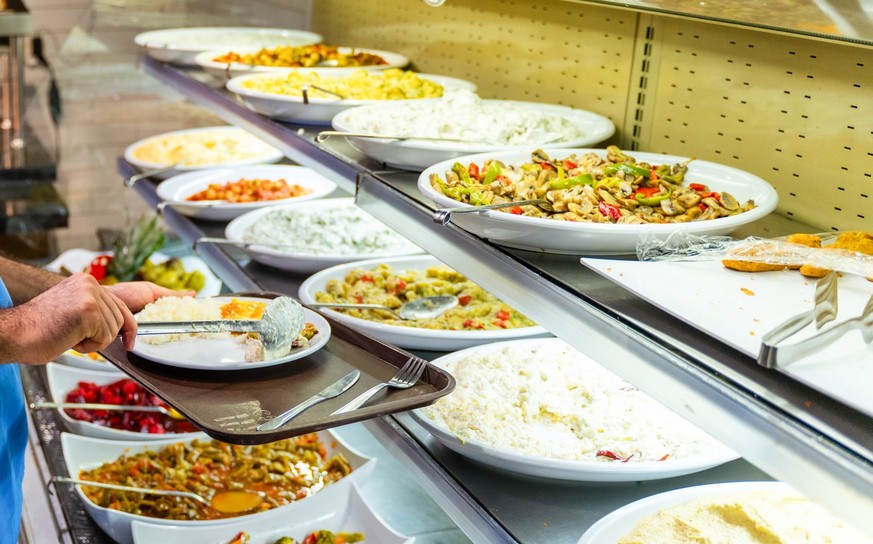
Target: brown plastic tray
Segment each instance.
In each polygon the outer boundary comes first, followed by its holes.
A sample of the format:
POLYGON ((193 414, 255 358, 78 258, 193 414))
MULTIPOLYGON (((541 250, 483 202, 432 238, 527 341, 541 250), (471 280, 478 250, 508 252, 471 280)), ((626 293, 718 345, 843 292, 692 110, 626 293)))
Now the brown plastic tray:
MULTIPOLYGON (((412 355, 366 335, 325 316, 331 327, 331 336, 326 346, 311 355, 285 364, 249 370, 227 371, 204 371, 173 367, 151 361, 126 351, 119 340, 100 352, 105 358, 172 406, 212 438, 228 443, 246 445, 267 443, 311 432, 429 405, 450 392, 455 386, 454 377, 438 368, 429 364, 418 384, 408 389, 386 389, 378 394, 365 406, 355 411, 336 416, 329 414, 378 382, 388 381, 412 355), (360 370, 362 376, 353 387, 341 395, 313 406, 276 431, 260 432, 255 429, 258 424, 302 402, 354 369, 360 370)), ((239 293, 238 296, 273 297, 276 293, 239 293)))

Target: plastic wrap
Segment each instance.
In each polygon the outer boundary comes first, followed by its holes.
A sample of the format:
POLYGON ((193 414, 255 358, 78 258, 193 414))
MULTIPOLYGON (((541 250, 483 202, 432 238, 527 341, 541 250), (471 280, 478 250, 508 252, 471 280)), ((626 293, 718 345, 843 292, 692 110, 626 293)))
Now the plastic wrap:
MULTIPOLYGON (((737 240, 727 236, 698 236, 675 232, 665 239, 645 238, 637 244, 637 258, 642 261, 692 261, 729 260, 797 267, 805 265, 873 278, 873 256, 855 251, 825 247, 819 248, 787 242, 781 239, 768 239, 752 237, 737 240)), ((828 233, 818 235, 822 240, 822 244, 826 245, 836 238, 837 234, 828 233)))

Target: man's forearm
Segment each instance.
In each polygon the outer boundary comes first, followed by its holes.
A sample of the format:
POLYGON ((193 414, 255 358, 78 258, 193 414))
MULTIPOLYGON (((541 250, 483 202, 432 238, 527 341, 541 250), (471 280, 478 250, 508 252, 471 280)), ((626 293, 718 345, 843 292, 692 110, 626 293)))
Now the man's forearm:
POLYGON ((60 275, 18 262, 4 257, 0 257, 0 275, 15 304, 20 304, 29 300, 57 284, 64 278, 60 275))

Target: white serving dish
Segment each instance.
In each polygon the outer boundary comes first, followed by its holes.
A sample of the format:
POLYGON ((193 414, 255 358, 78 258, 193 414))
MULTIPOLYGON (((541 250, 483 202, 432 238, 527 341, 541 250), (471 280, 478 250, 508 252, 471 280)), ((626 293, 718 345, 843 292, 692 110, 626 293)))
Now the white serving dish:
MULTIPOLYGON (((550 114, 556 114, 572 121, 586 136, 561 142, 542 143, 532 142, 523 146, 512 146, 475 142, 461 142, 420 139, 397 140, 372 138, 347 138, 350 144, 363 153, 391 167, 420 172, 433 164, 476 153, 507 151, 511 149, 527 149, 546 146, 555 147, 578 148, 589 146, 605 141, 614 134, 615 127, 610 119, 592 112, 559 105, 502 100, 482 100, 483 105, 507 104, 534 109, 550 114)), ((383 115, 387 118, 398 117, 405 119, 409 117, 410 101, 399 101, 356 107, 340 112, 332 119, 332 125, 335 130, 343 132, 373 132, 359 121, 361 116, 376 114, 383 115)))
MULTIPOLYGON (((448 428, 432 420, 419 409, 411 412, 412 417, 446 447, 464 456, 491 467, 536 477, 560 480, 597 482, 629 482, 662 479, 685 475, 705 470, 738 458, 737 454, 713 439, 711 449, 697 456, 662 461, 618 462, 605 462, 559 459, 528 455, 457 436, 448 428)), ((497 351, 509 346, 525 347, 539 345, 546 342, 563 342, 558 339, 526 339, 494 343, 454 352, 432 361, 435 366, 445 369, 447 363, 466 358, 476 353, 497 351)), ((543 430, 543 441, 548 442, 548 430, 543 430)))
MULTIPOLYGON (((797 270, 789 270, 751 273, 727 269, 718 261, 684 262, 644 262, 585 258, 582 263, 663 310, 753 358, 757 358, 764 335, 789 318, 813 308, 816 279, 805 278, 797 270), (681 278, 683 296, 676 297, 650 286, 681 278)), ((873 398, 870 394, 873 383, 873 375, 869 370, 873 360, 873 345, 864 343, 860 334, 850 332, 824 348, 780 370, 793 378, 873 416, 873 398)), ((873 293, 873 283, 855 274, 843 274, 838 283, 839 312, 835 323, 860 315, 873 293)), ((785 342, 789 344, 817 333, 814 325, 810 325, 785 342)))
MULTIPOLYGON (((324 307, 318 309, 336 320, 351 326, 385 342, 402 348, 440 351, 455 350, 496 341, 537 336, 549 336, 548 332, 539 326, 509 329, 487 330, 438 330, 396 326, 358 318, 324 307)), ((441 264, 435 257, 427 255, 370 259, 343 264, 326 269, 311 276, 304 281, 299 290, 298 295, 302 303, 307 304, 316 302, 315 295, 318 291, 324 291, 329 280, 336 279, 342 281, 348 272, 355 268, 370 269, 381 263, 389 264, 397 271, 425 268, 441 264)))
POLYGON ((267 47, 279 45, 290 45, 295 46, 319 43, 323 40, 321 35, 309 31, 275 28, 243 27, 190 27, 155 30, 140 33, 135 36, 134 41, 149 56, 159 61, 188 66, 195 66, 195 57, 199 52, 230 47, 267 47))
MULTIPOLYGON (((193 433, 183 439, 175 438, 151 441, 114 441, 80 436, 68 433, 61 433, 61 444, 66 467, 71 477, 77 477, 81 470, 88 470, 98 467, 104 463, 115 461, 121 455, 137 453, 148 450, 156 451, 169 444, 192 441, 196 439, 209 440, 205 434, 193 433)), ((136 521, 154 525, 184 527, 207 530, 212 527, 235 523, 256 522, 265 512, 217 520, 195 521, 166 520, 127 513, 99 506, 89 500, 77 484, 76 491, 86 511, 100 528, 120 544, 133 544, 131 524, 136 521)), ((349 486, 353 482, 363 484, 375 468, 376 459, 365 457, 347 445, 330 430, 317 432, 327 451, 327 457, 341 452, 353 469, 352 473, 330 486, 349 486)), ((278 516, 293 517, 298 509, 308 498, 271 510, 278 516)))
POLYGON ((785 483, 772 481, 750 481, 746 482, 733 482, 712 484, 681 488, 657 494, 635 501, 616 510, 602 518, 588 529, 581 537, 576 544, 593 544, 614 543, 634 528, 639 521, 663 509, 673 507, 696 499, 725 494, 760 492, 789 492, 793 489, 785 483))
MULTIPOLYGON (((245 348, 230 336, 218 338, 198 338, 161 344, 148 344, 140 337, 131 352, 148 360, 175 367, 213 372, 218 371, 250 370, 264 368, 293 362, 316 352, 326 345, 331 335, 330 325, 322 316, 311 310, 304 308, 304 320, 315 325, 317 332, 310 341, 309 346, 292 350, 288 355, 278 358, 259 361, 245 361, 245 348)), ((216 297, 222 302, 230 302, 232 299, 267 302, 271 299, 245 296, 216 297)), ((140 314, 135 314, 138 319, 140 314)))
POLYGON ((180 214, 204 220, 229 221, 251 210, 294 202, 299 202, 323 198, 336 190, 336 184, 309 168, 289 165, 253 165, 228 168, 218 168, 177 175, 163 181, 157 187, 156 194, 180 214), (203 190, 214 184, 219 185, 237 181, 242 178, 278 180, 285 179, 289 185, 298 185, 311 191, 307 194, 288 199, 255 202, 233 203, 222 201, 187 201, 186 198, 203 190))
MULTIPOLYGON (((277 77, 276 73, 256 73, 231 78, 226 85, 227 89, 238 96, 247 108, 271 118, 300 124, 315 125, 329 125, 334 116, 351 107, 384 102, 379 100, 353 100, 326 98, 310 98, 309 103, 304 105, 302 97, 261 92, 246 88, 243 83, 252 79, 277 77)), ((445 88, 463 89, 476 91, 476 85, 466 80, 431 74, 417 74, 422 78, 430 80, 441 85, 445 88)))
MULTIPOLYGON (((779 198, 775 189, 767 182, 755 175, 732 167, 701 160, 694 160, 689 163, 685 183, 703 183, 715 191, 728 191, 741 203, 753 198, 756 208, 738 215, 711 220, 673 224, 605 224, 564 221, 515 215, 501 211, 486 211, 453 216, 452 222, 465 230, 503 246, 540 252, 570 254, 633 254, 641 237, 664 238, 677 231, 695 235, 724 235, 741 226, 762 218, 775 209, 779 198)), ((472 207, 444 195, 431 186, 429 176, 437 173, 442 179, 455 162, 480 164, 489 158, 513 164, 530 163, 532 147, 525 151, 491 152, 467 156, 438 163, 422 171, 418 181, 418 189, 439 208, 472 207)), ((634 151, 627 153, 638 161, 653 164, 671 164, 689 160, 684 157, 634 151)), ((573 149, 547 148, 546 152, 552 157, 557 158, 594 152, 605 157, 606 149, 573 149)))
POLYGON ((69 350, 57 357, 56 362, 75 368, 96 372, 112 372, 116 370, 116 367, 107 361, 101 356, 95 352, 96 358, 92 358, 87 354, 80 353, 73 350, 69 350))
POLYGON ((279 511, 268 511, 255 519, 236 521, 224 525, 205 528, 156 525, 135 521, 131 524, 134 544, 150 544, 158 542, 162 544, 216 544, 228 542, 241 532, 246 532, 250 537, 249 544, 273 544, 282 536, 290 536, 300 543, 305 535, 317 530, 328 530, 332 532, 362 532, 366 542, 381 544, 412 544, 416 539, 399 534, 389 527, 367 502, 361 493, 357 483, 345 486, 331 485, 299 504, 296 510, 291 514, 279 511))
MULTIPOLYGON (((213 126, 173 131, 144 138, 128 146, 123 153, 124 159, 142 172, 161 169, 173 166, 172 164, 161 163, 146 161, 135 158, 133 154, 136 149, 152 141, 161 139, 170 136, 182 136, 204 132, 226 132, 226 138, 255 138, 242 129, 234 126, 213 126)), ((153 177, 160 179, 165 179, 176 175, 194 171, 200 171, 218 167, 228 167, 274 163, 284 158, 283 152, 266 144, 262 154, 248 159, 230 160, 220 163, 194 166, 178 165, 171 169, 155 173, 153 177)))
MULTIPOLYGON (((49 392, 54 402, 64 402, 68 393, 77 388, 79 382, 89 382, 101 385, 110 384, 129 377, 107 363, 102 363, 109 368, 99 372, 95 372, 49 362, 46 366, 46 372, 49 392)), ((142 441, 161 440, 169 438, 183 439, 192 433, 169 433, 161 434, 143 433, 117 429, 71 418, 62 408, 56 411, 66 427, 71 431, 79 435, 110 440, 129 440, 142 441)))
MULTIPOLYGON (((84 272, 93 259, 102 255, 112 255, 112 251, 93 251, 80 248, 74 248, 65 251, 45 266, 48 271, 57 272, 64 268, 72 272, 84 272)), ((195 255, 188 255, 177 257, 187 272, 200 271, 205 279, 203 288, 197 292, 197 298, 216 296, 221 292, 223 285, 221 281, 201 258, 195 255)), ((148 258, 155 264, 160 264, 170 259, 169 255, 156 251, 148 258)))
MULTIPOLYGON (((370 257, 384 259, 397 256, 421 253, 421 249, 411 243, 406 247, 390 252, 365 254, 333 253, 315 254, 251 244, 245 249, 253 259, 265 265, 297 273, 312 273, 336 265, 370 257)), ((327 213, 335 213, 345 207, 353 204, 354 198, 331 198, 298 203, 292 203, 274 208, 264 208, 247 213, 231 221, 225 229, 225 238, 237 243, 245 244, 245 234, 249 227, 259 221, 267 214, 274 210, 286 208, 290 210, 303 209, 314 209, 323 210, 327 213)), ((290 243, 294 238, 294 232, 289 232, 287 237, 290 243)))
POLYGON ((322 66, 312 67, 291 67, 252 65, 236 62, 220 62, 213 59, 231 52, 241 54, 257 53, 262 48, 258 47, 240 48, 231 48, 223 46, 214 50, 205 51, 196 55, 194 60, 196 64, 210 74, 222 80, 232 77, 254 73, 269 73, 278 74, 296 71, 318 70, 336 74, 347 74, 353 71, 361 69, 372 71, 384 70, 390 68, 405 68, 409 63, 409 58, 398 53, 373 49, 345 47, 338 47, 339 52, 346 54, 357 52, 367 53, 380 56, 388 64, 347 67, 322 66))

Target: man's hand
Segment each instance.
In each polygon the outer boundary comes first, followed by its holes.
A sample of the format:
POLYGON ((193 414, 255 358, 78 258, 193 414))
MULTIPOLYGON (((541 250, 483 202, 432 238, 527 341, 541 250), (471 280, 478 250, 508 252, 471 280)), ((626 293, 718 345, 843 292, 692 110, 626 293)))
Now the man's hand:
POLYGON ((69 277, 24 304, 0 312, 0 332, 3 336, 0 346, 0 360, 39 364, 52 360, 71 347, 82 352, 96 351, 109 345, 120 333, 127 348, 132 348, 135 339, 136 323, 132 313, 123 300, 102 286, 90 274, 80 273, 69 277))
POLYGON ((185 296, 195 296, 196 291, 177 291, 162 287, 150 282, 140 281, 135 281, 116 284, 106 287, 111 293, 123 301, 132 312, 139 312, 146 305, 160 298, 170 296, 180 297, 185 296))

